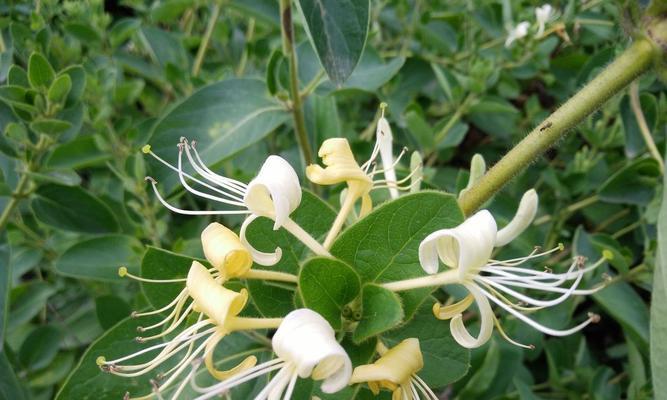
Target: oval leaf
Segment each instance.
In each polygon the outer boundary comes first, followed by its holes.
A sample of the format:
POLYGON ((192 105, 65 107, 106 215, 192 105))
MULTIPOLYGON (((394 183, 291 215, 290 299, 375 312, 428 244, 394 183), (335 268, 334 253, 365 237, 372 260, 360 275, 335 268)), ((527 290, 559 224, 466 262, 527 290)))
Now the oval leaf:
POLYGON ((358 325, 353 334, 353 340, 358 343, 362 342, 372 337, 388 330, 398 325, 403 320, 404 314, 400 299, 395 293, 378 285, 368 284, 362 288, 362 315, 358 325))
POLYGON ((134 274, 138 273, 139 267, 139 258, 136 250, 141 248, 141 243, 133 237, 121 235, 106 235, 76 243, 65 251, 56 262, 56 270, 62 274, 78 278, 104 280, 119 280, 118 271, 119 266, 126 266, 134 274))

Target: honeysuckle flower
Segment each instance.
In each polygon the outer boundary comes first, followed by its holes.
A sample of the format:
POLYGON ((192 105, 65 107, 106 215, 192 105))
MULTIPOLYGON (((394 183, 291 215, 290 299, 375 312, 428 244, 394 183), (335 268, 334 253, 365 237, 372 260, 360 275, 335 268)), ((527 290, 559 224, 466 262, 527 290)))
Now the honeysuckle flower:
POLYGON ((187 215, 217 215, 248 214, 241 228, 241 239, 251 253, 255 261, 262 265, 273 265, 279 261, 282 253, 278 247, 273 253, 261 252, 255 249, 247 242, 245 235, 248 225, 260 216, 274 220, 274 230, 284 227, 318 255, 329 255, 325 249, 291 219, 290 215, 300 204, 302 193, 297 174, 288 162, 279 156, 272 155, 267 158, 256 177, 247 184, 215 173, 204 164, 195 147, 195 141, 189 142, 182 137, 178 147, 178 159, 177 166, 173 166, 152 152, 149 145, 143 146, 142 151, 151 155, 160 162, 177 173, 181 184, 187 191, 196 195, 231 207, 233 209, 221 210, 184 210, 171 205, 162 197, 157 188, 157 181, 151 177, 146 178, 151 184, 157 198, 165 207, 174 212, 187 215), (185 153, 191 165, 202 180, 183 172, 183 153, 185 153), (208 192, 202 191, 191 186, 185 178, 205 188, 208 192))
POLYGON ((346 138, 331 138, 324 141, 318 152, 318 156, 322 158, 323 168, 317 164, 309 165, 306 169, 307 178, 318 185, 331 185, 345 182, 347 186, 347 192, 338 214, 324 242, 324 248, 329 248, 358 199, 362 199, 359 216, 363 217, 372 210, 372 201, 370 195, 370 190, 382 188, 392 188, 397 190, 409 190, 412 185, 404 186, 398 186, 412 177, 415 171, 400 181, 396 181, 394 169, 405 152, 405 148, 394 161, 391 155, 391 132, 386 121, 378 124, 377 140, 372 152, 370 159, 360 166, 357 162, 346 138), (382 170, 371 169, 378 155, 382 155, 384 151, 386 163, 382 170), (389 174, 382 180, 373 180, 374 176, 381 173, 389 174))
MULTIPOLYGON (((375 148, 379 151, 386 183, 392 199, 395 199, 399 197, 399 193, 397 187, 397 182, 394 162, 392 144, 393 146, 393 135, 389 123, 384 115, 386 106, 383 102, 381 105, 381 116, 378 121, 376 131, 376 144, 375 148)), ((372 155, 371 159, 375 158, 372 155)))
POLYGON ((550 4, 544 4, 543 6, 535 8, 535 13, 536 19, 538 26, 538 30, 535 36, 540 38, 544 32, 546 23, 554 16, 554 10, 550 4))
POLYGON ((533 220, 531 193, 523 197, 525 210, 520 210, 501 236, 495 220, 487 210, 482 210, 466 220, 455 228, 439 230, 427 236, 421 243, 419 249, 420 264, 430 276, 385 284, 386 288, 397 291, 421 287, 460 284, 470 292, 464 299, 451 305, 443 306, 437 303, 434 307, 434 314, 441 319, 449 319, 452 336, 464 347, 473 348, 483 345, 491 336, 494 324, 505 339, 516 345, 531 348, 512 340, 506 335, 492 311, 491 302, 537 330, 553 336, 563 336, 575 333, 591 323, 599 321, 599 316, 590 313, 588 319, 573 328, 561 330, 546 327, 521 312, 538 310, 560 304, 574 295, 588 295, 600 290, 603 286, 582 290, 577 288, 584 274, 596 268, 604 262, 604 257, 585 269, 583 257, 575 257, 567 272, 537 271, 518 266, 530 260, 562 250, 562 246, 540 253, 537 248, 527 256, 508 260, 500 261, 491 258, 494 247, 515 237, 528 225, 527 219, 533 220), (480 313, 480 332, 475 338, 468 332, 463 323, 462 314, 474 301, 480 313), (519 292, 513 288, 529 289, 549 294, 560 294, 556 298, 544 300, 519 292), (438 274, 439 262, 450 268, 438 274), (561 287, 565 282, 573 282, 569 287, 561 287))
MULTIPOLYGON (((235 367, 227 371, 220 371, 215 368, 212 357, 215 348, 222 338, 234 331, 271 328, 280 325, 281 319, 261 319, 238 317, 249 297, 246 289, 236 292, 222 286, 217 278, 211 275, 211 271, 195 260, 191 266, 186 279, 185 297, 180 296, 166 307, 154 311, 133 315, 138 316, 151 315, 166 311, 178 300, 178 305, 174 308, 180 310, 189 297, 192 301, 187 309, 200 313, 196 322, 183 330, 171 339, 164 343, 151 346, 129 355, 108 361, 102 356, 98 357, 97 363, 102 370, 122 377, 136 377, 150 372, 177 356, 181 357, 170 369, 159 374, 153 391, 158 394, 171 387, 197 357, 203 357, 207 370, 218 379, 225 379, 254 366, 257 360, 254 356, 249 356, 235 367), (150 361, 135 364, 127 364, 128 360, 160 350, 150 361)), ((172 398, 177 399, 189 380, 184 378, 175 391, 172 398)), ((166 329, 163 333, 150 338, 141 338, 140 342, 164 336, 174 329, 166 329)), ((140 328, 140 332, 165 324, 161 322, 151 327, 140 328)), ((178 325, 188 313, 183 312, 178 325)))
POLYGON ((421 378, 417 374, 424 366, 419 340, 415 338, 410 338, 404 340, 390 350, 379 343, 378 350, 381 357, 372 364, 362 365, 355 368, 351 377, 350 384, 367 382, 370 389, 377 396, 382 388, 392 391, 392 400, 418 400, 422 397, 431 400, 438 400, 438 398, 421 378))
POLYGON ((524 38, 528 34, 528 30, 530 26, 530 23, 526 21, 522 21, 514 27, 509 30, 505 43, 505 47, 509 48, 514 41, 524 38))
POLYGON ((219 223, 214 222, 208 225, 203 231, 201 235, 201 240, 204 254, 206 258, 220 273, 223 277, 228 278, 240 277, 246 274, 250 270, 253 260, 251 254, 243 244, 238 236, 231 230, 219 223))
POLYGON ((196 400, 203 400, 221 395, 246 382, 277 370, 276 374, 255 398, 255 400, 270 399, 290 399, 298 377, 309 378, 318 381, 322 381, 321 388, 324 393, 334 393, 347 386, 352 372, 352 366, 350 358, 336 340, 334 331, 325 319, 310 309, 298 309, 289 313, 282 321, 272 339, 272 347, 276 357, 269 361, 247 369, 220 383, 207 387, 201 387, 192 380, 192 387, 202 395, 196 400))

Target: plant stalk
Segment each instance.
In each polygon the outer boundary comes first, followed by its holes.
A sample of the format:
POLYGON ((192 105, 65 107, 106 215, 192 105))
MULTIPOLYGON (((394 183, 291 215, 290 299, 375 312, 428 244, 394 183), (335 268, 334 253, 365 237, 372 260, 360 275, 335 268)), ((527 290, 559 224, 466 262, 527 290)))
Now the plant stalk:
POLYGON ((303 159, 306 165, 313 164, 313 157, 306 129, 302 103, 299 88, 298 71, 298 67, 294 42, 291 0, 280 0, 281 30, 281 34, 284 54, 288 58, 289 68, 291 106, 297 141, 299 145, 303 159))
POLYGON ((6 205, 0 216, 0 232, 4 229, 14 209, 18 204, 23 196, 23 192, 26 188, 29 183, 30 179, 29 178, 30 174, 26 171, 21 177, 17 184, 15 191, 13 192, 9 201, 6 205))
POLYGON ((512 149, 495 165, 469 190, 460 197, 459 204, 465 214, 470 215, 487 201, 509 181, 580 122, 595 111, 608 100, 650 67, 656 50, 649 39, 638 39, 600 74, 591 81, 534 129, 517 145, 512 149))
POLYGON ((220 2, 216 1, 213 5, 204 36, 200 43, 192 69, 192 74, 194 78, 199 75, 204 58, 209 43, 218 18, 220 13, 220 2))

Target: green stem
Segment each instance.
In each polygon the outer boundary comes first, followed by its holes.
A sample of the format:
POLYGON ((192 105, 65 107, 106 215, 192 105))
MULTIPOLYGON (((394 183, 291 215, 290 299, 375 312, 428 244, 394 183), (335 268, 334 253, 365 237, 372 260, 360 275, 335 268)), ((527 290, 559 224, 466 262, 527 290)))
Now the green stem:
POLYGON ((639 86, 637 82, 633 82, 630 87, 629 91, 631 108, 637 121, 638 126, 646 145, 654 159, 657 161, 661 172, 664 176, 665 170, 665 166, 661 155, 653 139, 641 107, 639 95, 639 86))
POLYGON ((201 42, 193 65, 192 72, 193 77, 195 77, 199 74, 204 58, 205 54, 218 18, 220 13, 220 2, 215 2, 215 4, 213 5, 204 36, 201 42))
POLYGON ((26 171, 21 177, 14 192, 13 192, 9 201, 6 205, 0 217, 0 232, 4 229, 14 209, 19 203, 23 196, 23 192, 29 184, 30 180, 29 178, 30 174, 26 171))
POLYGON ((656 50, 653 44, 647 39, 640 39, 635 42, 608 67, 534 129, 517 145, 512 149, 480 179, 478 183, 460 197, 459 204, 466 215, 469 215, 481 206, 506 184, 510 180, 575 126, 650 67, 656 50))
POLYGON ((281 30, 281 34, 284 53, 288 59, 289 68, 291 107, 297 139, 305 164, 309 165, 313 163, 313 157, 306 130, 302 103, 299 90, 298 67, 294 42, 291 0, 280 0, 281 30))
MULTIPOLYGON (((558 215, 568 214, 573 213, 578 210, 586 207, 598 201, 600 197, 597 195, 593 195, 588 197, 573 204, 567 207, 560 213, 558 215)), ((552 215, 545 215, 535 220, 534 223, 536 225, 540 225, 548 222, 554 218, 552 215)))

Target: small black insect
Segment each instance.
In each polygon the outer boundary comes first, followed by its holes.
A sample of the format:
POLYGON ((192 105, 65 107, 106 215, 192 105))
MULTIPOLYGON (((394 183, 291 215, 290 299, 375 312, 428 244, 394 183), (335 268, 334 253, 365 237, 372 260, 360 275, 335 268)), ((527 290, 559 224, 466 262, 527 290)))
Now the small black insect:
POLYGON ((552 122, 547 121, 539 130, 541 132, 549 128, 553 125, 552 122))

